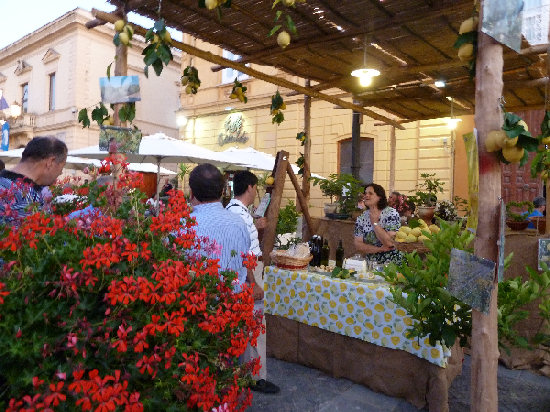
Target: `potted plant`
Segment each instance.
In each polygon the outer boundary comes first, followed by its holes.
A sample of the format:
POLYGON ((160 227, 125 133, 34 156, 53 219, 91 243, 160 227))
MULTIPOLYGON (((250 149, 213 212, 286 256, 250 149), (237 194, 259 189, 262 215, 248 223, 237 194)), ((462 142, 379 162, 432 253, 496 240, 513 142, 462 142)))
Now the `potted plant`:
POLYGON ((529 223, 528 215, 533 211, 534 207, 533 202, 529 201, 523 201, 519 202, 511 201, 506 204, 506 223, 509 228, 513 230, 522 230, 526 229, 529 223))
POLYGON ((328 215, 337 213, 346 218, 350 216, 352 212, 356 207, 358 198, 363 191, 363 187, 361 181, 357 180, 350 174, 330 174, 327 179, 316 177, 312 177, 313 185, 318 185, 324 195, 331 198, 331 204, 325 204, 325 214, 328 215))
POLYGON ((416 206, 418 215, 429 224, 434 216, 435 209, 437 202, 437 195, 443 192, 444 183, 439 179, 435 178, 436 174, 422 173, 420 177, 424 180, 416 185, 416 189, 413 195, 409 196, 409 201, 413 202, 416 206))

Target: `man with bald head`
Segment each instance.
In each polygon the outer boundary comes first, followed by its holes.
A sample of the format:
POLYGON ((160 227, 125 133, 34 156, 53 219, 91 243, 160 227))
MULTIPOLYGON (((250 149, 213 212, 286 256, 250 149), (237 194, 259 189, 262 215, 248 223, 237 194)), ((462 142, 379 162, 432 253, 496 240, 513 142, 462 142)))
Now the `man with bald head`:
POLYGON ((31 206, 35 205, 40 210, 44 205, 42 194, 43 187, 52 185, 61 173, 67 159, 67 147, 65 143, 51 136, 34 137, 24 149, 20 162, 11 170, 6 169, 0 172, 0 225, 7 223, 11 224, 18 219, 22 219, 32 213, 31 206), (7 213, 6 205, 8 202, 11 213, 7 213), (6 197, 14 197, 9 199, 6 197))

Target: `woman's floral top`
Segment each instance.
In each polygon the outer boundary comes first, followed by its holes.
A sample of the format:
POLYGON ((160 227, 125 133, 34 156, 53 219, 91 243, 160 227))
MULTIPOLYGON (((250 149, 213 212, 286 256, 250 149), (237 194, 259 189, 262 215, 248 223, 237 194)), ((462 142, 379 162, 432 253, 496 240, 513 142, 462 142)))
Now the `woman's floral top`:
MULTIPOLYGON (((380 247, 382 244, 374 232, 374 228, 370 219, 370 211, 367 210, 357 218, 355 225, 354 236, 357 237, 362 237, 364 243, 380 247)), ((382 228, 387 231, 397 231, 401 226, 399 213, 393 208, 388 206, 381 211, 379 223, 382 228)), ((375 260, 379 263, 384 263, 393 262, 399 264, 402 258, 402 254, 397 250, 392 250, 392 251, 372 253, 368 257, 375 260)))

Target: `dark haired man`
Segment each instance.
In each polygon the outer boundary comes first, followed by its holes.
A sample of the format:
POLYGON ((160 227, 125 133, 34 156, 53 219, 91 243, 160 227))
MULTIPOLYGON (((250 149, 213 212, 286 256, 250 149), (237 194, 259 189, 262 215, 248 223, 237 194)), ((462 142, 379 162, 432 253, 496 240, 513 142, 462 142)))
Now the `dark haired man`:
POLYGON ((210 258, 219 260, 220 270, 232 270, 238 274, 238 283, 235 290, 240 290, 247 278, 247 271, 243 264, 241 253, 247 253, 250 248, 250 237, 244 221, 238 216, 224 209, 221 203, 221 199, 225 181, 220 171, 211 164, 205 163, 194 168, 189 176, 190 200, 193 210, 190 216, 195 218, 197 224, 194 228, 198 237, 206 237, 222 249, 212 248, 218 252, 212 252, 210 258))
MULTIPOLYGON (((545 216, 544 212, 546 211, 546 199, 541 196, 537 196, 533 201, 534 209, 532 213, 528 214, 528 217, 541 217, 545 216)), ((528 228, 535 229, 535 225, 532 220, 531 222, 530 220, 528 227, 528 228)))
POLYGON ((24 149, 20 162, 11 170, 4 170, 0 172, 0 224, 12 222, 17 219, 21 219, 32 213, 29 209, 30 205, 36 204, 39 209, 43 208, 44 204, 42 193, 43 187, 54 184, 65 165, 67 156, 67 147, 65 143, 51 136, 33 138, 24 149), (16 216, 7 216, 5 205, 6 201, 10 203, 9 207, 12 213, 15 212, 16 216), (2 194, 12 191, 9 196, 13 195, 13 199, 2 199, 2 194))
MULTIPOLYGON (((235 214, 240 216, 246 224, 251 243, 250 252, 254 254, 258 259, 257 266, 254 272, 250 271, 247 274, 248 281, 252 284, 255 294, 255 311, 260 311, 263 313, 264 306, 263 297, 263 264, 261 260, 262 254, 259 243, 257 228, 265 227, 265 218, 257 219, 255 223, 253 218, 249 212, 248 207, 253 204, 257 193, 257 188, 258 178, 252 173, 248 171, 243 171, 235 174, 233 180, 233 188, 234 198, 227 204, 226 209, 235 214)), ((248 346, 243 356, 245 362, 260 357, 261 368, 259 372, 259 378, 251 388, 253 390, 265 393, 278 393, 280 389, 274 384, 266 380, 267 375, 266 362, 266 334, 261 334, 257 340, 257 347, 248 346)), ((263 321, 265 327, 265 317, 263 321)))

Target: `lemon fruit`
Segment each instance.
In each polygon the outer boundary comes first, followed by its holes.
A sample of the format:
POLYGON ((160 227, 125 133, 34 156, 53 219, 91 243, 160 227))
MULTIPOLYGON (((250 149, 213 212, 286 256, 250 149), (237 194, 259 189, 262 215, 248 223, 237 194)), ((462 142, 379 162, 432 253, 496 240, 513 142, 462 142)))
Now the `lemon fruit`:
POLYGON ((405 240, 405 242, 410 243, 415 242, 417 241, 417 237, 411 234, 407 235, 407 236, 405 240))
POLYGON ((121 32, 119 35, 120 42, 125 45, 128 45, 130 40, 130 39, 129 35, 125 32, 121 32))
POLYGON ((273 185, 275 181, 274 177, 273 176, 269 176, 266 180, 266 184, 269 185, 273 185))
POLYGON ((191 85, 189 85, 191 84, 187 85, 185 90, 186 94, 192 94, 193 89, 191 85))
POLYGON ((504 145, 508 147, 516 146, 518 141, 519 136, 514 137, 516 138, 509 138, 507 137, 504 141, 504 145))
POLYGON ((478 22, 478 17, 472 17, 462 22, 459 30, 459 34, 462 34, 470 32, 477 30, 478 22))
POLYGON ((542 144, 546 145, 550 145, 550 136, 543 138, 541 142, 542 144))
POLYGON ((216 0, 205 0, 205 5, 207 8, 207 9, 211 10, 217 7, 218 5, 218 1, 216 0))
POLYGON ((404 234, 408 234, 410 233, 412 229, 410 227, 406 226, 401 226, 399 230, 400 231, 406 233, 404 234))
POLYGON ((458 52, 458 56, 461 61, 464 62, 470 61, 473 57, 473 44, 469 43, 467 43, 460 46, 458 52))
POLYGON ((493 130, 489 132, 487 137, 485 141, 486 150, 489 152, 493 152, 497 151, 505 145, 505 141, 507 137, 506 133, 502 130, 493 130))
POLYGON ((290 44, 290 35, 289 33, 285 31, 282 31, 278 34, 277 39, 277 44, 284 49, 285 48, 290 44))
POLYGON ((526 130, 524 131, 528 131, 528 126, 524 120, 519 120, 521 121, 518 121, 517 125, 521 125, 526 130))
POLYGON ((415 236, 416 237, 421 236, 422 234, 422 232, 420 228, 418 227, 413 229, 412 229, 410 233, 411 234, 415 236))
POLYGON ((166 44, 170 44, 172 43, 172 39, 170 33, 167 31, 166 30, 163 36, 163 39, 166 44))
POLYGON ((125 25, 125 21, 121 19, 122 20, 118 20, 114 23, 114 27, 117 32, 122 32, 125 25))
POLYGON ((407 235, 403 232, 402 231, 398 231, 395 236, 396 240, 399 239, 405 239, 407 235))
POLYGON ((429 226, 429 228, 430 232, 434 234, 439 233, 440 229, 437 225, 433 224, 429 226))
POLYGON ((524 154, 524 150, 522 147, 514 146, 506 146, 502 148, 502 154, 503 156, 508 162, 513 163, 518 163, 522 158, 524 154))

